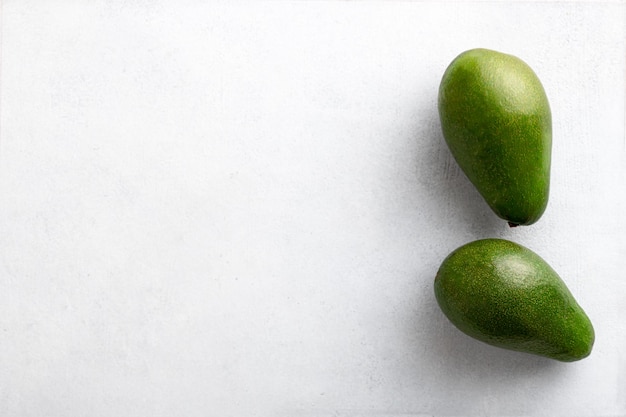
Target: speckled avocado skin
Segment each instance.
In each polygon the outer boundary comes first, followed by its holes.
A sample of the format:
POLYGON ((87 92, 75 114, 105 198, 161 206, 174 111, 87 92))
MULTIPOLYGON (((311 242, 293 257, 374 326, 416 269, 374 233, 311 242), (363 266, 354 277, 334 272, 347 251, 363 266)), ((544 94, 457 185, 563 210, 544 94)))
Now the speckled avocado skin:
POLYGON ((443 262, 436 276, 434 286, 436 298, 443 312, 456 327, 468 335, 489 344, 508 349, 530 353, 566 362, 583 359, 590 354, 594 340, 594 331, 591 322, 556 272, 539 255, 520 245, 503 239, 485 239, 469 243, 453 251, 443 262))
POLYGON ((535 223, 543 214, 547 206, 549 193, 552 138, 551 111, 545 91, 538 77, 526 63, 514 56, 486 49, 475 49, 464 52, 455 58, 444 73, 439 89, 438 106, 443 134, 452 154, 461 168, 495 213, 513 225, 529 225, 535 223))

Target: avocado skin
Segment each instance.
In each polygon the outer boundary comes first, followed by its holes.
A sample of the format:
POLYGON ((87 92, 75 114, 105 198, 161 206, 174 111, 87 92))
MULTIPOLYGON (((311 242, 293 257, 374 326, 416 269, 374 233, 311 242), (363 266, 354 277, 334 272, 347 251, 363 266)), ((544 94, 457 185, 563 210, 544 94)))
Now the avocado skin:
POLYGON ((529 225, 535 223, 542 215, 547 207, 549 194, 552 138, 552 126, 550 106, 544 89, 538 77, 526 63, 514 56, 486 49, 472 49, 461 54, 453 60, 444 73, 439 87, 438 108, 444 138, 452 154, 463 171, 495 213, 512 225, 529 225))
POLYGON ((503 239, 485 239, 471 242, 453 251, 443 262, 437 273, 434 284, 436 299, 442 311, 457 328, 471 337, 492 345, 507 349, 539 355, 565 362, 577 361, 590 355, 595 338, 592 324, 557 273, 539 256, 525 247, 503 239))

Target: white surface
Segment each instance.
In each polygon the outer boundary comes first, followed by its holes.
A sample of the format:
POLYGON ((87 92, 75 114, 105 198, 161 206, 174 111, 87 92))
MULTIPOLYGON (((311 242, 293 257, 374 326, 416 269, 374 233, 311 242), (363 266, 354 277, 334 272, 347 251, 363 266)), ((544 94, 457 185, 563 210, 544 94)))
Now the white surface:
POLYGON ((2 5, 0 159, 0 402, 1 416, 453 416, 626 416, 626 224, 626 142, 624 129, 625 3, 393 2, 243 2, 235 4, 193 1, 4 1, 2 5), (533 227, 511 229, 494 216, 458 169, 442 140, 436 108, 437 85, 448 63, 463 49, 486 47, 518 55, 535 69, 548 92, 554 119, 552 199, 544 217, 533 227), (442 259, 457 246, 482 237, 504 237, 526 245, 544 257, 559 272, 594 323, 598 340, 590 358, 567 364, 490 347, 462 334, 447 321, 435 303, 431 282, 442 259))

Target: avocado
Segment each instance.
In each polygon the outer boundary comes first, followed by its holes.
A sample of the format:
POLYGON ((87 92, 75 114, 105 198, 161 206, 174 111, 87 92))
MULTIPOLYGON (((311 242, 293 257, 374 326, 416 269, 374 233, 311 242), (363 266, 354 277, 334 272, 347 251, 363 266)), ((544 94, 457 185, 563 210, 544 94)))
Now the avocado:
POLYGON ((494 212, 512 226, 533 224, 541 217, 547 206, 549 194, 552 138, 551 110, 545 91, 538 77, 526 63, 517 57, 488 49, 473 49, 462 53, 453 60, 444 73, 440 84, 438 96, 438 109, 444 138, 457 163, 494 212))
POLYGON ((518 244, 502 239, 485 239, 475 241, 460 247, 446 257, 438 271, 434 282, 435 296, 442 311, 459 330, 476 339, 502 348, 534 354, 566 362, 583 359, 590 354, 594 341, 594 329, 588 317, 555 271, 536 253, 518 244))

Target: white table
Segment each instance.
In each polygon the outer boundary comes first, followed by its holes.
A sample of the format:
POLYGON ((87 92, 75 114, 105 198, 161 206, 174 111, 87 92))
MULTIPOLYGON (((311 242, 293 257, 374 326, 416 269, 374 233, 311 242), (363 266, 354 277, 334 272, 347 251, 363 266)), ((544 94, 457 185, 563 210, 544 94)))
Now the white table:
POLYGON ((0 415, 8 417, 185 416, 622 416, 626 415, 626 272, 625 2, 395 2, 267 1, 263 2, 6 0, 2 3, 0 117, 0 415), (551 201, 538 224, 512 229, 495 217, 453 161, 442 139, 436 108, 437 85, 447 65, 458 53, 478 46, 515 54, 531 65, 542 81, 551 102, 554 134, 551 201), (444 317, 435 302, 432 284, 439 263, 457 246, 485 236, 515 240, 540 254, 557 270, 594 323, 597 340, 591 357, 568 364, 487 346, 460 333, 444 317))

